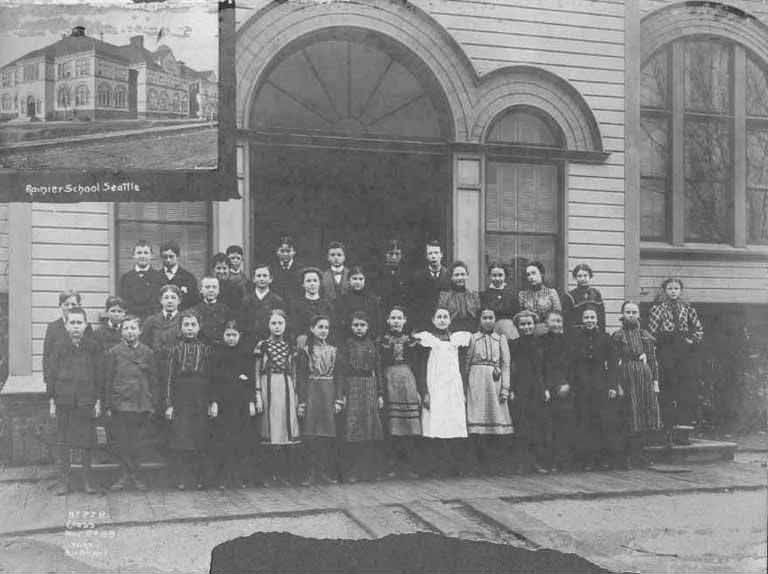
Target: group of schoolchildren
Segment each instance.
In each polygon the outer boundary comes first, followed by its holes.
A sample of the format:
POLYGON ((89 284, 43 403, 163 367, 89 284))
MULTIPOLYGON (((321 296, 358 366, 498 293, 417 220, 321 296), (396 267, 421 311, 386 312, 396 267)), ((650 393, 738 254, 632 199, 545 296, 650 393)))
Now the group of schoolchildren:
POLYGON ((590 284, 593 269, 581 263, 572 272, 578 286, 560 298, 558 291, 544 284, 544 265, 531 261, 525 268, 526 288, 515 290, 503 265, 490 264, 488 289, 478 294, 467 287, 470 268, 459 260, 446 269, 439 243, 426 244, 426 264, 412 273, 405 272, 401 243, 390 241, 383 266, 375 275, 358 266, 347 267, 344 244, 329 244, 327 269, 299 264, 292 238, 281 238, 274 263, 254 264, 250 278, 244 269, 243 249, 234 245, 212 259, 211 272, 199 281, 179 265, 180 247, 172 241, 161 246, 162 270, 151 267, 152 247, 142 240, 134 248, 134 267, 120 278, 120 296, 107 298, 103 322, 92 331, 76 291, 60 294, 61 318, 47 325, 43 364, 51 415, 56 418, 62 466, 58 492, 69 492, 72 449, 81 449, 84 490, 95 493, 90 474, 95 419, 106 420, 108 450, 120 461, 121 474, 111 489, 147 488, 139 472, 140 440, 159 420, 171 458, 171 474, 178 489, 237 486, 370 480, 390 476, 460 475, 476 472, 552 472, 599 467, 629 467, 641 461, 644 433, 661 428, 660 382, 663 370, 664 396, 678 422, 686 422, 694 348, 704 333, 694 308, 680 299, 682 282, 671 278, 662 286, 666 297, 650 311, 649 330, 640 327, 639 306, 627 300, 621 307, 621 328, 610 335, 605 332, 605 310, 600 291, 590 284))

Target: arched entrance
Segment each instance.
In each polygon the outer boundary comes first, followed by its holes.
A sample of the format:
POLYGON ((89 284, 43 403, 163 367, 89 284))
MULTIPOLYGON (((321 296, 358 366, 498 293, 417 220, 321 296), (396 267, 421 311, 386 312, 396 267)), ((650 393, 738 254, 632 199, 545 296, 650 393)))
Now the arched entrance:
POLYGON ((34 97, 30 95, 27 98, 26 109, 26 113, 27 117, 32 118, 36 117, 36 102, 34 97))
POLYGON ((453 119, 444 94, 433 74, 415 55, 399 43, 371 30, 338 26, 310 34, 288 44, 263 72, 247 120, 251 158, 252 238, 255 258, 269 257, 280 235, 292 234, 304 259, 321 264, 328 241, 341 240, 348 244, 349 260, 370 265, 379 258, 385 239, 398 236, 416 254, 428 237, 448 241, 451 199, 451 158, 448 143, 453 139, 453 119))

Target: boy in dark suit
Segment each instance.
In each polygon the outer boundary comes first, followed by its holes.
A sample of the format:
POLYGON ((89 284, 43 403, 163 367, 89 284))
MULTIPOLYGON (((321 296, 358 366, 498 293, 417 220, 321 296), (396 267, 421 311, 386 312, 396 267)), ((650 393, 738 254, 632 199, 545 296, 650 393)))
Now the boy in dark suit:
POLYGON ((323 271, 321 279, 321 295, 332 302, 344 295, 349 291, 349 269, 345 266, 346 252, 344 244, 340 242, 331 242, 328 247, 327 252, 327 258, 329 265, 327 269, 323 271))
POLYGON ((152 249, 150 244, 144 240, 139 240, 133 248, 134 268, 121 276, 119 283, 119 294, 126 304, 126 311, 130 314, 138 316, 142 320, 148 317, 159 309, 159 296, 161 287, 166 283, 166 278, 163 273, 151 267, 152 249))
POLYGON ((160 252, 163 262, 164 284, 169 284, 176 285, 179 289, 181 293, 182 299, 180 307, 180 311, 184 311, 198 303, 200 298, 196 279, 192 273, 186 270, 179 265, 178 260, 180 253, 180 246, 174 241, 168 241, 161 245, 160 252))
POLYGON ((417 330, 429 328, 431 324, 431 316, 438 299, 440 291, 450 290, 450 280, 448 271, 442 263, 443 255, 440 244, 436 241, 430 241, 426 243, 425 253, 427 265, 416 271, 411 282, 411 297, 410 308, 414 317, 414 326, 417 330))
POLYGON ((302 281, 302 272, 303 265, 298 262, 296 258, 296 252, 294 240, 288 236, 284 236, 280 238, 276 251, 276 264, 271 267, 273 276, 272 291, 279 295, 286 301, 292 301, 303 296, 302 281))

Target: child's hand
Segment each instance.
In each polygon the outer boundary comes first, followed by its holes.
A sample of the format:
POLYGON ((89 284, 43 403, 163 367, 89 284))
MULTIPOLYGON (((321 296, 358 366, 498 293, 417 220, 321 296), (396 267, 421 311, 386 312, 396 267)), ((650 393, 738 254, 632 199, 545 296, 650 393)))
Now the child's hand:
POLYGON ((513 401, 515 398, 515 394, 514 392, 510 390, 508 394, 508 401, 513 401))
POLYGON ((98 419, 101 415, 101 401, 97 400, 94 406, 94 417, 98 419))
POLYGON ((545 389, 544 394, 544 398, 545 402, 549 402, 551 398, 551 395, 549 390, 547 389, 545 389))
POLYGON ((658 394, 660 391, 659 382, 656 380, 654 380, 653 383, 653 389, 654 393, 658 394))
POLYGON ((209 416, 212 418, 216 418, 218 415, 218 405, 215 401, 210 404, 209 409, 209 416))
POLYGON ((174 410, 172 406, 168 406, 165 412, 165 416, 167 420, 171 421, 173 417, 173 414, 174 410))
POLYGON ((377 406, 379 410, 383 410, 384 406, 384 401, 383 397, 379 396, 377 402, 377 406))
POLYGON ((645 353, 641 353, 643 354, 639 355, 638 360, 639 360, 644 363, 647 363, 647 357, 645 353))
POLYGON ((264 409, 263 405, 263 401, 260 394, 256 395, 255 405, 257 414, 262 414, 264 409))
POLYGON ((306 413, 306 404, 304 403, 300 403, 297 408, 297 414, 299 418, 304 418, 306 413))
POLYGON ((507 402, 509 397, 509 391, 502 389, 499 395, 499 404, 503 404, 507 402))
POLYGON ((55 401, 52 397, 49 401, 49 415, 52 419, 56 417, 56 406, 55 401))
POLYGON ((609 399, 615 399, 617 396, 617 391, 614 389, 609 389, 608 393, 609 399))
POLYGON ((428 392, 424 394, 423 401, 423 408, 427 409, 428 411, 430 408, 430 396, 428 392))
POLYGON ((238 377, 241 382, 245 382, 248 381, 248 376, 245 374, 240 374, 239 377, 238 377))
POLYGON ((334 404, 334 411, 336 415, 341 414, 344 408, 344 404, 343 401, 339 400, 336 400, 334 404))
POLYGON ((254 402, 250 400, 249 405, 249 415, 252 417, 256 415, 256 406, 254 402))
POLYGON ((108 408, 107 408, 105 412, 105 414, 107 417, 111 417, 112 415, 112 409, 108 408))
POLYGON ((686 338, 684 339, 687 344, 691 345, 693 344, 693 340, 689 338, 686 338))

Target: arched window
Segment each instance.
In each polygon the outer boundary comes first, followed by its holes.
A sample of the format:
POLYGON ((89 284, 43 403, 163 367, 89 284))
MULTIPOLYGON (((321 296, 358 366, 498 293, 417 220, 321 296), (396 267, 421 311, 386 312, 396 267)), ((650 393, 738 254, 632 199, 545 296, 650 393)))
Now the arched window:
POLYGON ((699 242, 742 245, 746 243, 768 243, 768 85, 766 65, 740 44, 720 37, 699 35, 680 39, 663 46, 643 62, 641 84, 641 234, 643 239, 676 243, 699 242))
MULTIPOLYGON (((508 269, 508 274, 511 284, 521 276, 527 261, 538 260, 545 264, 550 281, 559 281, 562 274, 562 226, 560 221, 561 185, 560 167, 557 163, 529 161, 521 158, 498 156, 489 153, 486 163, 485 200, 485 267, 492 262, 502 262, 508 269)), ((518 106, 500 114, 491 125, 486 139, 489 144, 512 144, 516 146, 564 148, 563 130, 547 115, 529 106, 518 106)))
POLYGON ((59 108, 69 108, 71 105, 71 89, 67 86, 63 86, 59 88, 57 95, 57 104, 59 108))
POLYGON ((107 107, 111 106, 111 97, 112 91, 110 85, 105 83, 100 83, 97 88, 97 105, 100 107, 107 107))
POLYGON ((157 95, 157 91, 154 89, 150 89, 148 93, 148 106, 151 111, 157 109, 158 102, 157 101, 158 96, 157 95))
POLYGON ((113 101, 115 108, 126 108, 127 106, 126 88, 122 86, 119 86, 115 88, 113 96, 114 97, 113 101))
POLYGON ((84 106, 88 105, 89 101, 89 92, 88 88, 85 84, 81 84, 76 88, 75 97, 75 106, 84 106))

